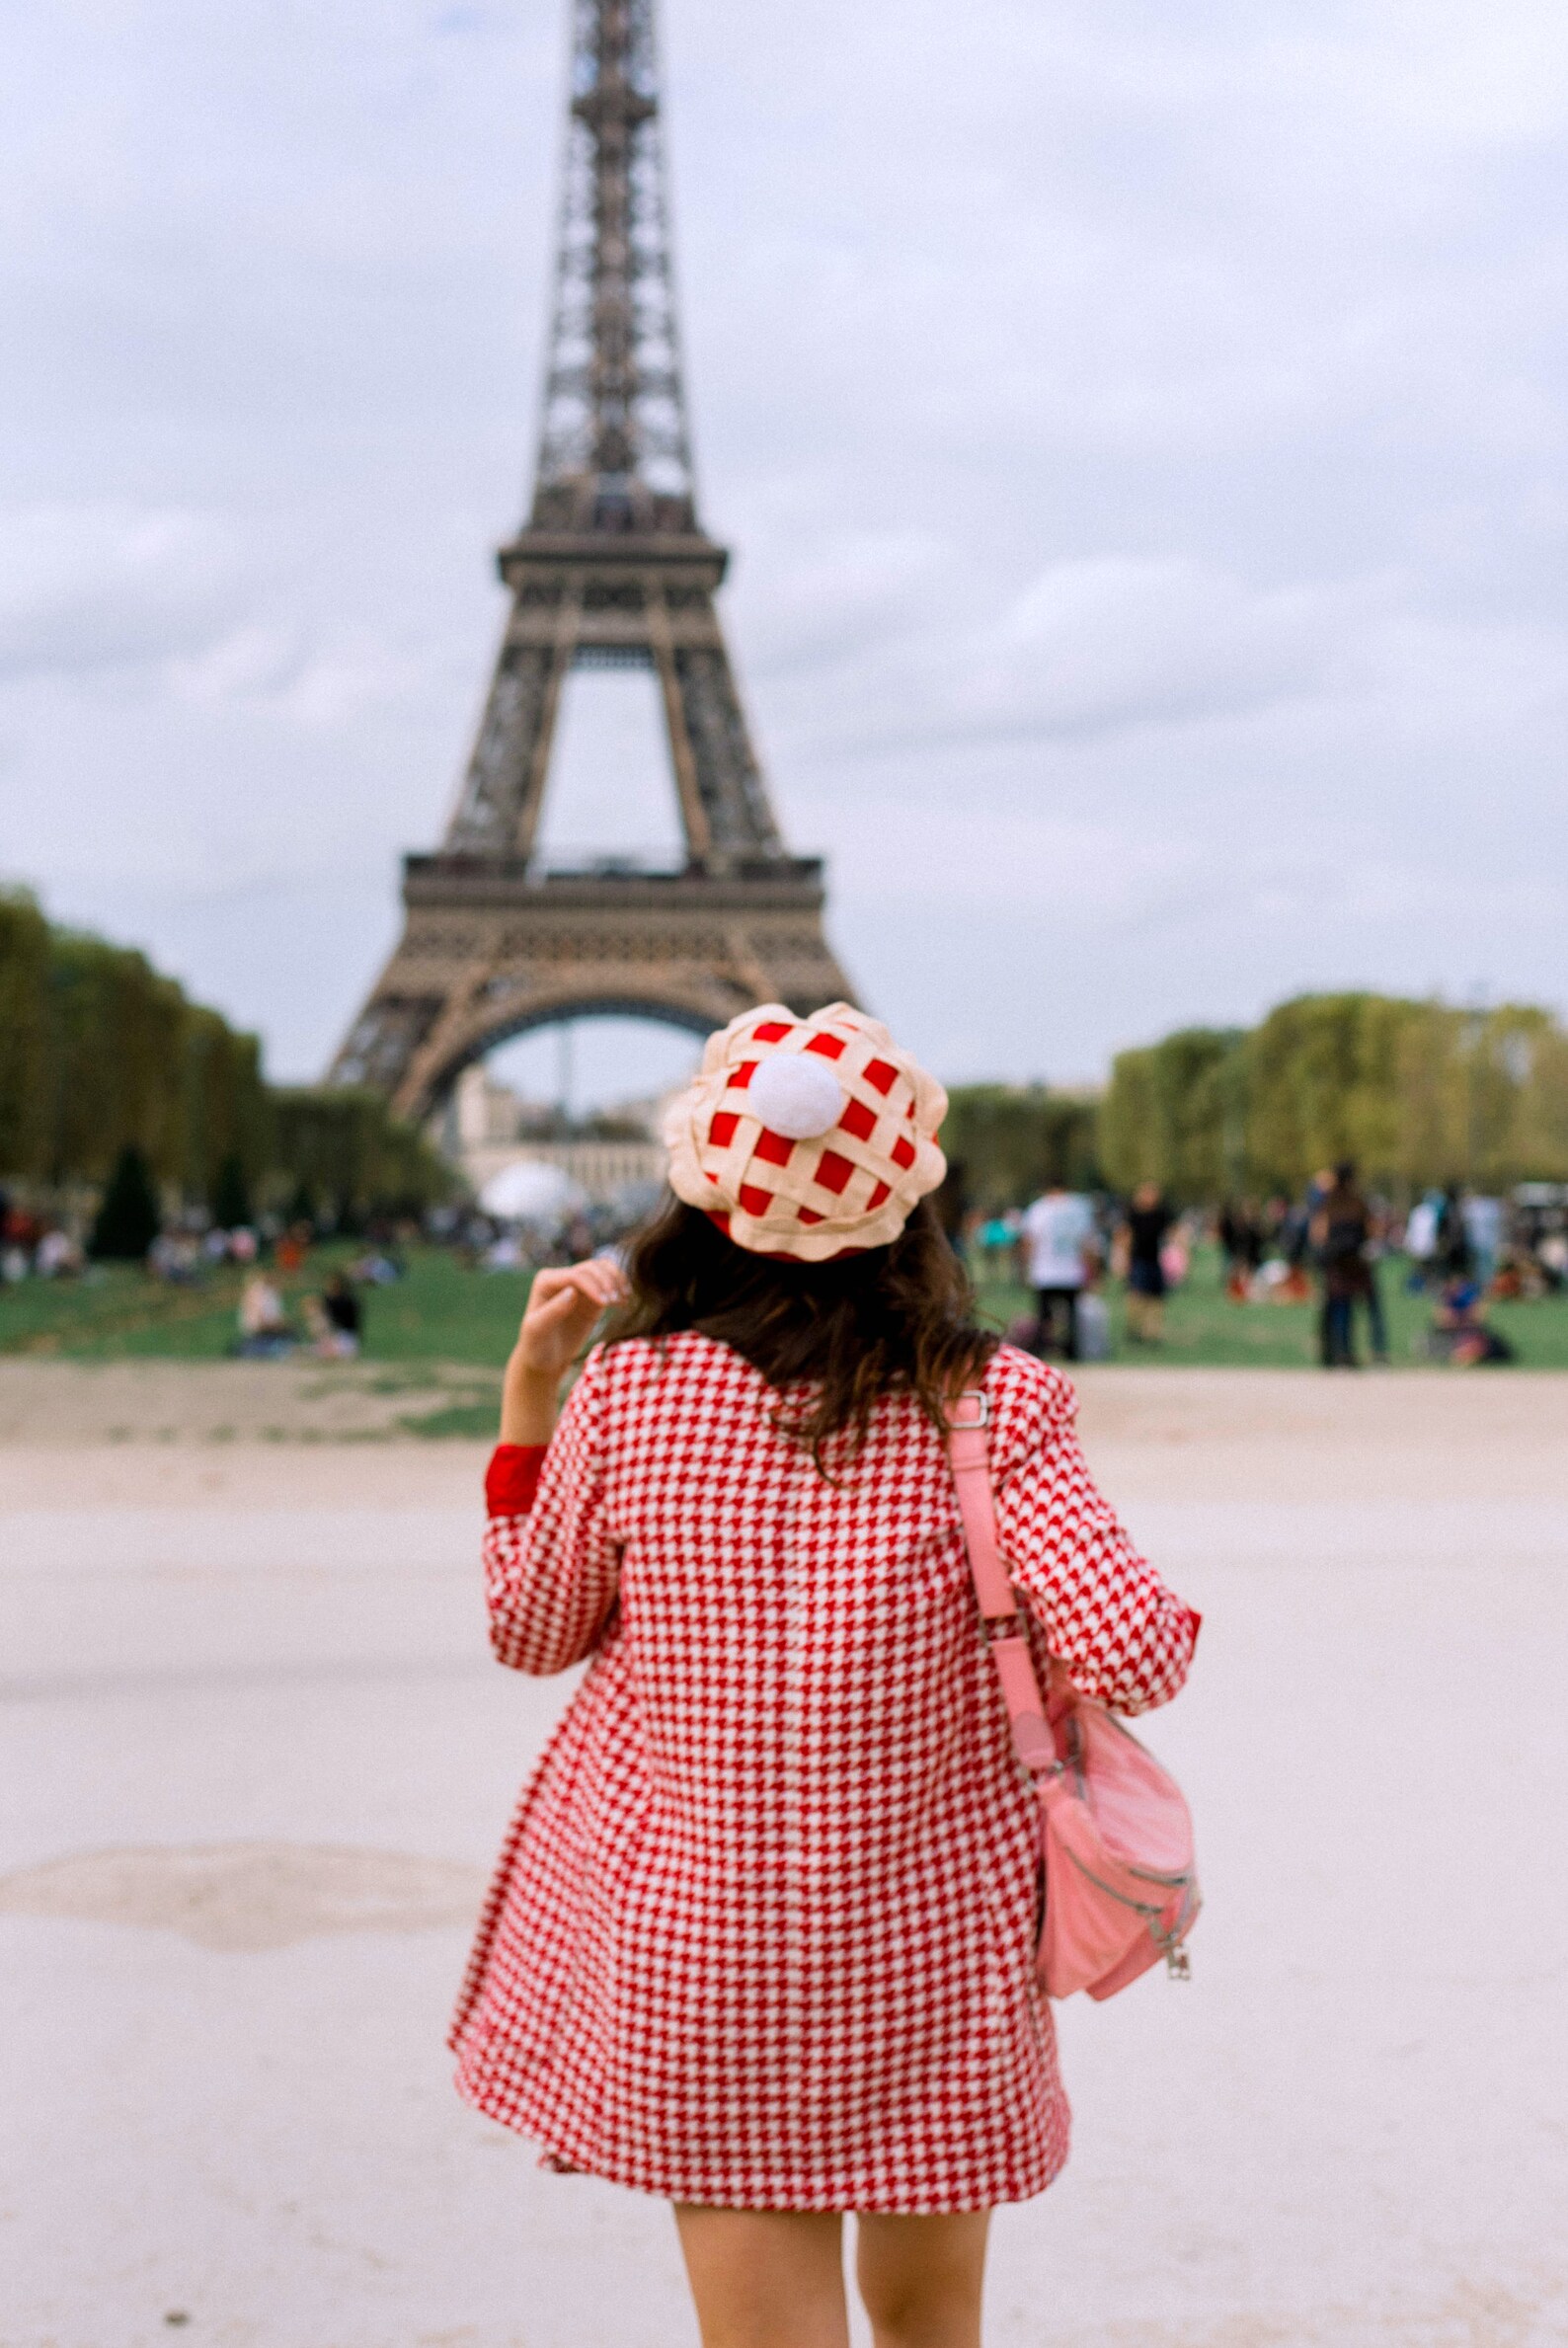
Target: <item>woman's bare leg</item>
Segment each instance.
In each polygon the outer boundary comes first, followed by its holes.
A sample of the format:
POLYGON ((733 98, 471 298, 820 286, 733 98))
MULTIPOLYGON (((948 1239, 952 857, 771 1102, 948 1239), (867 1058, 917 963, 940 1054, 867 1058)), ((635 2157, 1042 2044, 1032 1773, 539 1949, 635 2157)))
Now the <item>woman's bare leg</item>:
POLYGON ((704 2348, 849 2348, 842 2266, 841 2220, 837 2214, 735 2210, 676 2203, 674 2213, 704 2348))
POLYGON ((858 2219, 857 2281, 873 2329, 875 2348, 980 2348, 981 2302, 989 2211, 944 2215, 865 2214, 858 2219))

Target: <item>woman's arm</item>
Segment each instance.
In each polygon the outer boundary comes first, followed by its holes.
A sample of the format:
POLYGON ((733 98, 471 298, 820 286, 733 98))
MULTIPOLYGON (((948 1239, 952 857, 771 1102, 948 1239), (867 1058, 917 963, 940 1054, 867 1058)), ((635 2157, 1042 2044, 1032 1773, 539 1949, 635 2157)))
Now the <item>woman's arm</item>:
POLYGON ((1014 1455, 998 1459, 996 1502, 1000 1541, 1025 1607, 1041 1628, 1051 1653, 1081 1692, 1122 1713, 1137 1714, 1167 1701, 1179 1691, 1190 1667, 1201 1618, 1170 1590, 1136 1547, 1090 1477, 1075 1434, 1076 1396, 1067 1379, 1049 1370, 1038 1399, 1023 1407, 1032 1423, 1018 1428, 1014 1441, 998 1447, 1014 1455))
POLYGON ((561 1378, 587 1345, 601 1314, 628 1294, 626 1277, 614 1259, 605 1257, 571 1266, 539 1271, 531 1284, 521 1324, 504 1378, 500 1441, 504 1446, 540 1447, 547 1445, 554 1430, 561 1378))
POLYGON ((625 1278, 611 1261, 597 1258, 590 1263, 537 1274, 504 1382, 501 1439, 488 1470, 484 1560, 492 1644, 502 1663, 532 1674, 551 1674, 581 1660, 596 1643, 617 1595, 619 1555, 605 1528, 596 1361, 591 1356, 554 1435, 560 1380, 587 1341, 602 1310, 625 1294, 625 1278))

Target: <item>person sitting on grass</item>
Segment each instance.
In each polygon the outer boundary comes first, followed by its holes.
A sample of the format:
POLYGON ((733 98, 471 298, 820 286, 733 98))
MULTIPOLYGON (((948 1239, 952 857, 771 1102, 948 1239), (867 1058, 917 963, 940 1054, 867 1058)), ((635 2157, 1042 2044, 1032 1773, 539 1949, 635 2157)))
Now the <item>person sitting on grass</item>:
POLYGON ((1484 1320, 1480 1284, 1466 1278, 1456 1278, 1446 1283, 1436 1301, 1427 1347, 1432 1357, 1457 1367, 1472 1367, 1516 1361, 1516 1348, 1484 1320))
POLYGON ((243 1359, 276 1359, 291 1351, 295 1340, 279 1291, 265 1272, 256 1272, 245 1282, 238 1309, 239 1336, 232 1351, 243 1359))
POLYGON ((322 1306, 327 1326, 324 1350, 336 1359, 353 1359, 359 1353, 362 1333, 362 1306, 348 1279, 341 1271, 333 1273, 325 1285, 322 1299, 322 1306))

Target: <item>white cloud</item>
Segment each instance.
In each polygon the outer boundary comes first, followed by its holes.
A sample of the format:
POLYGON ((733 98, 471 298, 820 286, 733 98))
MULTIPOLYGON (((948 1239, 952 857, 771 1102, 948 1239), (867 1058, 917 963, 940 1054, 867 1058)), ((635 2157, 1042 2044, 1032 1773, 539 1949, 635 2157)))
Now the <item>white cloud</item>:
POLYGON ((788 543, 775 522, 768 544, 774 560, 754 594, 765 636, 765 658, 770 671, 832 666, 862 659, 928 609, 932 594, 952 588, 953 561, 933 534, 912 530, 813 532, 809 552, 788 543))
POLYGON ((1208 720, 1291 700, 1323 688, 1351 618, 1355 597, 1299 588, 1258 593, 1217 568, 1191 560, 1105 557, 1052 567, 1031 584, 1002 620, 991 659, 981 663, 970 691, 981 722, 1019 725, 1065 737, 1134 726, 1208 720))
POLYGON ((301 666, 302 653, 297 633, 273 626, 252 623, 232 629, 194 655, 175 660, 170 666, 170 682, 175 693, 198 703, 220 703, 274 697, 294 682, 301 666))
POLYGON ((222 529, 210 516, 184 509, 91 504, 33 507, 0 511, 0 676, 20 677, 48 671, 83 675, 156 663, 206 645, 234 605, 235 557, 222 529))
POLYGON ((366 634, 350 635, 337 642, 313 647, 299 631, 259 622, 235 628, 197 655, 171 663, 168 678, 173 692, 197 703, 261 707, 294 725, 331 733, 373 709, 394 706, 416 695, 425 681, 420 665, 366 634))

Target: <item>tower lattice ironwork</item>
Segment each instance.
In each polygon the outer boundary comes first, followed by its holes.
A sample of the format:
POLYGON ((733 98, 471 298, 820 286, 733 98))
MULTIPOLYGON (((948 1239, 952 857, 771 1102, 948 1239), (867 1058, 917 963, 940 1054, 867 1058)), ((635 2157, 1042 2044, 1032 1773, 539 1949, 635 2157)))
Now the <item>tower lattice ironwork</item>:
POLYGON ((713 599, 729 559, 698 522, 676 316, 662 145, 653 0, 575 0, 569 128, 536 479, 528 522, 497 558, 512 603, 474 747, 441 849, 404 859, 404 933, 332 1067, 333 1081, 373 1083, 406 1115, 421 1118, 441 1102, 460 1068, 509 1036, 563 1017, 607 1012, 650 1014, 702 1033, 761 999, 780 999, 803 1011, 850 992, 823 932, 823 866, 785 848, 754 750, 713 599), (611 858, 583 873, 543 870, 535 848, 562 687, 573 665, 651 667, 658 681, 685 848, 680 871, 636 871, 611 858))

